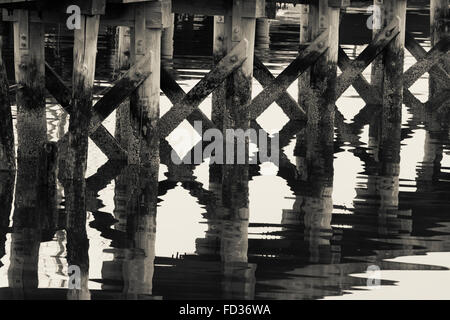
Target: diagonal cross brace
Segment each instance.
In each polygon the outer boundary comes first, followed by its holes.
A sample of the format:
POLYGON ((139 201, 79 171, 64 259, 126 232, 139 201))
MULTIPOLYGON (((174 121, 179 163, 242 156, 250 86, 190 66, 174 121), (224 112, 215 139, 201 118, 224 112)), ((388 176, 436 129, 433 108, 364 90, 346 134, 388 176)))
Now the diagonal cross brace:
MULTIPOLYGON (((427 51, 416 41, 411 33, 406 32, 406 39, 405 46, 408 51, 412 54, 417 61, 419 61, 427 56, 427 51)), ((440 80, 444 84, 448 83, 450 76, 447 71, 446 72, 438 62, 430 68, 429 73, 440 80)))
MULTIPOLYGON (((71 91, 55 71, 46 62, 45 67, 46 87, 49 92, 62 107, 69 115, 72 111, 71 98, 71 91)), ((121 147, 119 143, 102 124, 95 133, 90 137, 99 148, 109 159, 116 160, 127 159, 127 152, 121 147)))
MULTIPOLYGON (((290 119, 296 119, 298 120, 306 118, 306 113, 303 109, 287 91, 282 93, 280 97, 275 101, 281 108, 290 119)), ((276 79, 273 75, 257 56, 255 54, 254 59, 254 78, 264 87, 268 86, 276 79)))
MULTIPOLYGON (((428 71, 441 60, 444 56, 448 55, 448 52, 450 48, 450 35, 440 41, 429 51, 419 59, 416 64, 409 68, 404 74, 404 86, 407 88, 411 87, 424 73, 428 71)), ((449 82, 449 78, 447 73, 447 78, 445 81, 449 82)))
POLYGON ((230 75, 237 69, 240 68, 246 59, 246 55, 248 42, 245 38, 239 44, 234 47, 232 51, 225 56, 212 70, 186 94, 182 100, 177 103, 165 114, 161 118, 158 122, 156 128, 149 133, 146 138, 150 138, 153 134, 157 134, 161 138, 165 138, 185 119, 196 109, 197 109, 201 102, 219 86, 230 75))
POLYGON ((292 83, 315 62, 316 62, 318 58, 324 54, 328 49, 326 42, 329 36, 329 30, 327 29, 308 46, 288 67, 259 94, 254 98, 250 104, 246 106, 249 112, 251 119, 255 119, 265 111, 270 105, 281 97, 292 83))
MULTIPOLYGON (((103 152, 109 142, 119 146, 118 142, 113 142, 113 138, 105 128, 101 124, 111 113, 145 81, 152 72, 145 67, 151 63, 152 54, 151 50, 126 72, 120 79, 115 82, 113 87, 109 89, 103 97, 94 105, 89 130, 89 136, 96 140, 103 152)), ((68 142, 68 133, 62 137, 58 143, 60 147, 68 142)), ((68 110, 72 110, 70 106, 68 110)))
POLYGON ((400 32, 399 23, 400 25, 400 20, 397 16, 389 25, 376 35, 373 40, 356 59, 348 63, 342 73, 337 80, 336 97, 340 97, 351 85, 358 77, 370 64, 400 32))
MULTIPOLYGON (((166 95, 173 105, 180 103, 186 96, 185 92, 172 77, 171 75, 165 68, 161 67, 161 89, 165 95, 166 95)), ((190 124, 194 127, 194 121, 201 121, 204 126, 206 125, 206 129, 217 129, 213 122, 198 108, 197 108, 186 118, 190 124)), ((202 136, 203 133, 198 132, 202 136)))

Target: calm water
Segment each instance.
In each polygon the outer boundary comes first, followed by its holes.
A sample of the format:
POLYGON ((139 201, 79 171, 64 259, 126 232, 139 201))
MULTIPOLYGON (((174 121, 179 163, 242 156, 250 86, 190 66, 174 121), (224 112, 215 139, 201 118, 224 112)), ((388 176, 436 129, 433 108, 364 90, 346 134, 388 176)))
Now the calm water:
MULTIPOLYGON (((158 201, 150 204, 140 197, 135 185, 142 179, 129 168, 118 170, 112 166, 101 167, 108 161, 94 144, 90 143, 88 173, 88 209, 86 226, 89 249, 76 259, 89 266, 87 283, 92 298, 165 299, 269 299, 450 298, 450 181, 449 130, 442 120, 404 105, 401 137, 400 163, 388 162, 379 153, 376 140, 377 121, 352 120, 366 104, 351 86, 336 103, 352 132, 345 136, 337 132, 332 159, 334 169, 303 179, 306 160, 301 144, 303 133, 293 137, 285 147, 280 168, 267 164, 251 167, 248 172, 239 168, 230 168, 224 177, 206 162, 196 167, 184 166, 180 168, 161 163, 158 180, 149 187, 158 191, 158 201), (375 265, 381 269, 381 287, 367 287, 367 267, 375 265)), ((26 203, 30 193, 27 174, 18 172, 17 182, 3 183, 0 190, 0 298, 66 298, 68 282, 68 255, 74 255, 67 243, 71 235, 63 230, 56 231, 32 216, 36 211, 36 203, 26 203)), ((174 67, 178 82, 186 92, 211 68, 211 45, 200 40, 212 39, 210 19, 197 19, 177 23, 174 67)), ((298 24, 288 10, 271 27, 271 49, 257 53, 274 74, 280 73, 297 54, 298 24)), ((353 13, 344 18, 342 25, 343 47, 351 58, 357 57, 371 37, 365 28, 366 15, 353 13), (349 38, 349 30, 361 30, 349 38)), ((112 35, 105 34, 100 45, 96 98, 109 86, 113 56, 112 35)), ((49 97, 48 116, 49 139, 57 141, 69 126, 67 117, 49 97)), ((429 48, 427 10, 409 12, 408 27, 425 48, 429 48)), ((268 133, 278 132, 289 120, 275 103, 257 120, 268 133)), ((56 32, 49 35, 49 52, 70 66, 70 40, 56 32)), ((428 101, 428 73, 411 87, 411 92, 422 102, 428 101)), ((59 186, 59 217, 64 215, 64 189, 59 186)), ((103 123, 112 133, 115 127, 115 113, 103 123)), ((161 114, 171 107, 169 99, 161 95, 161 114)), ((207 99, 200 107, 209 116, 211 100, 207 99)), ((407 53, 405 69, 416 61, 407 53)), ((297 97, 297 83, 288 89, 293 97, 297 97)), ((254 80, 253 95, 263 88, 254 80)), ((60 72, 69 80, 70 70, 62 68, 60 72)), ((369 67, 363 75, 370 79, 369 67)), ((185 122, 181 127, 190 131, 185 122)))

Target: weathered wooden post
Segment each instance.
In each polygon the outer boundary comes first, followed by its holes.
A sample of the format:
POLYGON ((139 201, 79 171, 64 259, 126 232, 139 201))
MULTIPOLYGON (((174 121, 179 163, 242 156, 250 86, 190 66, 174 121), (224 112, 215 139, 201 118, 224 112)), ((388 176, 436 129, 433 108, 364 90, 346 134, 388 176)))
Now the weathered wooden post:
POLYGON ((47 139, 47 132, 45 106, 45 83, 44 74, 45 70, 44 45, 44 26, 42 22, 31 22, 30 15, 33 12, 25 9, 18 9, 14 11, 14 50, 15 72, 16 82, 20 88, 17 91, 17 104, 18 108, 17 115, 18 157, 33 158, 37 159, 39 157, 40 147, 47 139))
MULTIPOLYGON (((215 64, 219 63, 222 58, 226 56, 227 52, 227 47, 228 39, 230 36, 230 30, 227 29, 225 23, 225 16, 215 16, 214 19, 213 51, 213 58, 215 64)), ((212 97, 212 106, 211 119, 216 126, 220 129, 223 129, 223 112, 225 108, 226 98, 226 80, 213 92, 212 97)))
MULTIPOLYGON (((375 35, 397 19, 400 32, 386 47, 383 53, 374 62, 372 70, 372 83, 382 95, 381 115, 379 124, 372 123, 373 131, 371 135, 378 134, 377 138, 372 138, 373 142, 378 144, 378 148, 374 146, 376 151, 375 160, 380 163, 375 170, 376 176, 368 179, 368 192, 375 192, 379 196, 378 209, 378 233, 385 234, 392 232, 391 216, 398 210, 399 176, 401 137, 401 118, 403 99, 403 81, 406 17, 406 0, 386 0, 374 2, 379 11, 376 24, 380 29, 374 29, 375 35)), ((388 29, 386 36, 391 36, 388 29)))
MULTIPOLYGON (((384 14, 384 9, 383 0, 374 0, 373 5, 373 13, 371 17, 371 21, 370 20, 367 25, 372 27, 372 37, 375 38, 379 32, 383 29, 386 24, 386 14, 384 14), (372 23, 370 26, 370 22, 372 23)), ((383 55, 378 55, 380 56, 376 57, 372 63, 371 76, 371 84, 377 88, 381 92, 383 85, 383 55)))
MULTIPOLYGON (((129 27, 119 26, 117 29, 118 40, 115 75, 117 79, 130 68, 131 58, 131 49, 130 45, 131 37, 129 27)), ((116 116, 115 137, 123 148, 127 150, 128 144, 128 140, 131 134, 130 111, 130 102, 127 98, 118 108, 116 111, 116 116)))
POLYGON ((331 223, 333 178, 334 130, 334 111, 336 100, 336 87, 339 33, 340 4, 326 0, 320 0, 307 6, 301 6, 301 45, 314 39, 324 32, 329 32, 327 39, 318 45, 322 47, 328 47, 327 51, 321 56, 311 68, 310 72, 306 72, 299 78, 299 102, 306 110, 308 120, 304 134, 297 137, 297 152, 299 156, 297 160, 297 167, 300 174, 300 178, 312 186, 306 190, 299 190, 294 209, 298 209, 299 218, 305 225, 305 240, 308 244, 310 249, 310 260, 317 262, 327 260, 334 257, 329 249, 329 240, 323 238, 323 232, 331 232, 331 223))
MULTIPOLYGON (((3 36, 4 35, 0 34, 0 171, 13 171, 16 167, 15 162, 14 135, 10 101, 8 92, 9 88, 6 71, 1 52, 2 52, 3 36)), ((2 33, 3 29, 3 23, 1 23, 0 28, 2 33)))
POLYGON ((168 26, 162 30, 161 53, 161 57, 163 66, 167 68, 171 68, 173 64, 174 44, 174 33, 175 27, 174 22, 175 24, 175 18, 174 14, 170 14, 169 17, 168 26))
POLYGON ((307 151, 306 158, 308 176, 319 174, 325 176, 332 176, 333 168, 333 157, 329 156, 333 154, 334 128, 334 111, 336 100, 336 87, 337 67, 339 40, 339 27, 340 7, 331 7, 328 0, 320 0, 318 3, 310 4, 309 9, 309 22, 311 25, 312 40, 328 29, 329 33, 328 38, 325 42, 318 46, 328 46, 327 51, 320 57, 311 69, 310 83, 313 95, 306 93, 307 116, 308 120, 306 130, 307 151))
POLYGON ((142 135, 142 131, 150 132, 154 129, 159 119, 160 81, 161 53, 161 36, 162 28, 168 25, 170 14, 170 2, 163 0, 158 1, 133 4, 135 14, 131 40, 132 62, 135 63, 148 52, 152 53, 151 63, 144 66, 151 74, 136 91, 134 95, 130 98, 131 120, 132 126, 132 136, 130 137, 128 149, 129 157, 128 162, 131 164, 154 165, 159 165, 159 138, 156 134, 146 142, 142 135), (148 125, 151 127, 142 128, 141 125, 143 114, 150 120, 148 125), (159 17, 153 20, 152 17, 159 17))
MULTIPOLYGON (((306 4, 301 4, 296 6, 300 13, 300 28, 299 51, 300 53, 312 39, 312 23, 309 22, 310 16, 310 6, 306 4)), ((297 157, 297 165, 300 176, 303 177, 307 176, 306 169, 306 130, 304 130, 297 135, 296 147, 294 152, 297 157)), ((309 69, 302 73, 298 79, 298 103, 306 112, 308 107, 308 91, 310 87, 311 77, 311 68, 307 68, 309 69)))
POLYGON ((69 132, 69 152, 67 162, 68 175, 63 182, 66 199, 67 227, 67 258, 69 266, 73 265, 80 268, 81 286, 73 288, 68 292, 68 299, 91 299, 88 287, 89 267, 89 260, 88 256, 89 242, 86 231, 86 186, 85 177, 88 153, 88 137, 90 121, 92 116, 92 97, 96 64, 97 44, 100 15, 105 13, 105 0, 95 0, 82 12, 80 20, 80 29, 74 29, 74 53, 72 86, 72 111, 70 115, 69 132))
POLYGON ((270 20, 267 18, 258 18, 256 21, 256 32, 255 47, 259 49, 269 49, 270 43, 270 20))
MULTIPOLYGON (((431 43, 432 48, 440 41, 449 35, 450 31, 450 17, 449 0, 430 0, 430 23, 431 31, 430 29, 431 43)), ((429 84, 430 92, 430 98, 434 97, 439 94, 442 89, 441 82, 430 72, 430 80, 429 84)), ((440 63, 445 70, 450 74, 450 59, 448 55, 443 57, 440 61, 440 63)))
MULTIPOLYGON (((309 5, 298 5, 298 9, 300 12, 300 44, 299 48, 301 52, 304 47, 308 43, 312 40, 312 23, 309 22, 309 5)), ((305 92, 305 88, 309 88, 310 84, 310 70, 307 70, 299 77, 298 82, 298 86, 299 90, 298 99, 300 105, 306 112, 307 108, 307 104, 305 102, 306 97, 305 92)))
POLYGON ((235 150, 233 159, 227 154, 224 158, 234 160, 233 164, 222 166, 222 205, 229 213, 229 219, 223 223, 223 234, 221 238, 221 253, 225 266, 225 276, 224 289, 229 297, 251 298, 254 294, 254 286, 251 268, 242 269, 242 264, 248 265, 248 225, 249 221, 248 198, 248 181, 249 177, 248 154, 248 138, 244 141, 235 140, 231 135, 232 142, 227 140, 231 137, 225 134, 226 129, 237 129, 248 130, 250 123, 250 114, 243 111, 243 107, 251 101, 256 23, 256 18, 264 15, 264 2, 256 0, 251 3, 254 7, 252 11, 247 13, 244 9, 243 1, 234 0, 231 12, 225 18, 225 28, 230 31, 227 40, 227 47, 228 53, 238 43, 245 38, 248 42, 247 53, 247 59, 239 69, 228 78, 226 86, 226 101, 223 113, 223 128, 226 139, 226 145, 230 145, 235 150), (245 143, 245 164, 237 164, 238 158, 237 151, 241 148, 235 144, 245 143), (244 287, 239 290, 232 289, 236 285, 236 281, 243 283, 244 287))

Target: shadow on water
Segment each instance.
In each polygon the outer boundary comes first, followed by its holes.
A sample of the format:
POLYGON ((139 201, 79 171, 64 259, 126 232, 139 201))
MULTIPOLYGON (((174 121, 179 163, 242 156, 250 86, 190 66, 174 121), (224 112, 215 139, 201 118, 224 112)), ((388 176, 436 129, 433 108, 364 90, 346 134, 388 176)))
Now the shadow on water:
MULTIPOLYGON (((311 123, 303 130, 283 139, 279 170, 268 174, 262 165, 208 165, 207 161, 200 165, 175 165, 162 153, 160 168, 146 168, 105 161, 104 155, 91 145, 87 182, 62 182, 48 186, 48 171, 35 169, 42 167, 42 159, 26 160, 18 159, 17 177, 0 173, 0 298, 127 299, 314 299, 340 295, 353 288, 366 286, 367 280, 350 275, 365 272, 369 266, 376 265, 382 270, 448 270, 442 266, 394 262, 385 260, 397 257, 450 251, 449 180, 448 154, 449 138, 448 115, 435 115, 406 105, 404 122, 391 124, 388 133, 380 113, 364 118, 364 113, 378 106, 363 106, 353 114, 343 110, 359 101, 353 92, 345 93, 346 104, 342 110, 348 130, 327 138, 311 123), (67 268, 72 265, 80 267, 80 288, 67 290, 69 280, 67 268), (411 145, 424 159, 405 153, 411 145), (81 198, 86 196, 87 208, 78 205, 81 198), (88 193, 80 193, 82 183, 86 183, 88 193)), ((174 69, 180 84, 187 90, 211 67, 212 20, 199 17, 177 17, 174 69), (209 39, 208 46, 198 39, 209 39)), ((271 25, 271 49, 257 53, 274 73, 280 72, 297 53, 298 26, 286 16, 271 25)), ((99 96, 110 83, 114 58, 114 33, 104 30, 99 47, 99 66, 96 92, 99 96)), ((63 68, 71 58, 68 36, 56 30, 49 30, 47 52, 57 70, 66 80, 70 78, 70 70, 63 68)), ((67 129, 67 116, 51 103, 48 109, 48 123, 51 140, 57 140, 67 129)), ((364 30, 354 39, 343 38, 347 53, 354 57, 370 39, 370 32, 364 30)), ((409 21, 423 27, 414 31, 419 39, 427 39, 428 17, 420 10, 409 13, 409 21)), ((365 15, 349 14, 343 21, 343 31, 365 20, 365 15)), ((427 95, 426 85, 412 93, 427 95)), ((381 285, 399 285, 394 281, 382 280, 381 285)), ((114 120, 106 119, 105 126, 114 128, 114 120)), ((162 109, 171 107, 162 98, 162 109)))

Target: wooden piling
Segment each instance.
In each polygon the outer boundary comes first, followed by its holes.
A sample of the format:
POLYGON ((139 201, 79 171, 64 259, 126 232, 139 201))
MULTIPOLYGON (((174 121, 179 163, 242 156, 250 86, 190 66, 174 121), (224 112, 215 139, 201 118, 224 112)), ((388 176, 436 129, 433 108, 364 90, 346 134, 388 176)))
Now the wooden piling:
POLYGON ((86 186, 85 175, 87 163, 89 126, 92 114, 92 97, 96 62, 97 42, 99 27, 99 15, 83 15, 81 17, 81 28, 74 31, 74 39, 73 90, 72 95, 73 110, 70 115, 69 132, 69 144, 68 175, 63 182, 66 198, 67 230, 67 256, 68 264, 80 267, 81 288, 68 290, 68 299, 90 299, 90 294, 88 288, 89 262, 88 252, 89 248, 89 242, 86 231, 86 186))
MULTIPOLYGON (((383 26, 386 25, 386 14, 384 14, 385 8, 383 4, 383 0, 374 0, 373 5, 373 10, 371 18, 372 18, 372 37, 375 38, 380 31, 383 30, 383 26)), ((371 84, 381 92, 382 88, 383 80, 383 55, 379 55, 372 63, 371 74, 371 84)))
POLYGON ((84 180, 87 162, 88 140, 89 125, 92 113, 92 98, 96 61, 97 41, 99 26, 99 15, 87 16, 89 15, 82 15, 81 20, 81 28, 74 31, 74 52, 72 101, 73 105, 72 111, 70 115, 69 134, 69 143, 70 153, 69 163, 70 179, 79 180, 84 180))
MULTIPOLYGON (((118 43, 116 57, 116 64, 115 77, 119 79, 124 72, 130 68, 131 59, 130 44, 131 39, 130 28, 121 26, 117 28, 118 39, 117 42, 118 43)), ((115 136, 122 147, 126 150, 128 147, 128 140, 131 134, 130 111, 130 103, 128 98, 117 108, 116 113, 116 117, 115 136)))
POLYGON ((3 36, 0 34, 0 171, 13 171, 16 167, 15 162, 14 135, 10 101, 9 98, 9 88, 6 71, 2 56, 2 50, 3 36))
MULTIPOLYGON (((302 51, 307 44, 311 41, 312 33, 312 23, 309 22, 309 5, 298 5, 300 13, 300 37, 299 41, 300 45, 299 47, 299 51, 302 51)), ((299 88, 298 99, 299 104, 306 112, 307 108, 307 104, 305 102, 306 97, 305 92, 305 88, 309 88, 310 84, 310 69, 306 70, 298 79, 298 90, 299 88)))
POLYGON ((40 218, 40 225, 42 229, 48 231, 51 237, 58 227, 57 192, 57 178, 58 174, 57 161, 58 151, 56 142, 50 142, 45 144, 42 146, 37 171, 37 206, 40 218))
POLYGON ((267 18, 260 18, 256 19, 256 29, 255 44, 255 48, 262 49, 269 49, 270 45, 270 20, 267 18))
MULTIPOLYGON (((228 37, 230 36, 230 32, 229 28, 226 28, 224 16, 214 16, 213 53, 214 64, 218 64, 227 54, 227 49, 228 37)), ((226 80, 212 93, 212 105, 211 120, 219 129, 223 129, 223 112, 225 108, 226 98, 226 80)))
POLYGON ((333 157, 329 157, 334 151, 333 145, 334 137, 334 119, 336 98, 336 89, 337 67, 339 40, 339 28, 340 8, 329 7, 329 1, 325 0, 320 0, 319 2, 310 5, 309 19, 313 39, 317 37, 328 29, 328 36, 321 45, 328 47, 327 51, 320 57, 311 69, 311 76, 310 83, 313 95, 306 92, 307 116, 308 119, 306 131, 306 139, 307 143, 306 152, 306 158, 308 178, 322 176, 326 178, 333 175, 333 157))
POLYGON ((404 59, 406 16, 406 0, 384 0, 385 25, 395 19, 399 19, 399 23, 400 33, 385 49, 383 57, 383 101, 381 123, 380 154, 383 158, 383 163, 391 164, 395 167, 390 168, 386 168, 388 175, 392 171, 397 171, 400 160, 399 155, 400 144, 402 107, 403 101, 403 81, 404 59))
POLYGON ((159 164, 159 138, 154 134, 147 143, 142 135, 142 131, 151 132, 155 128, 159 118, 160 78, 161 56, 161 28, 150 27, 146 26, 146 10, 150 10, 147 4, 137 4, 135 7, 135 22, 131 38, 132 63, 135 63, 149 51, 153 52, 150 64, 143 66, 143 68, 152 73, 135 92, 130 101, 132 132, 128 145, 129 164, 140 164, 144 165, 159 164), (150 120, 142 128, 142 117, 144 116, 150 120))
POLYGON ((47 139, 47 133, 45 105, 45 80, 44 75, 45 69, 44 46, 44 27, 43 23, 37 22, 30 22, 30 11, 20 8, 17 12, 17 19, 14 23, 14 48, 15 76, 19 89, 16 96, 17 102, 17 115, 18 157, 33 158, 39 158, 40 148, 47 139))
POLYGON ((173 67, 174 44, 173 38, 174 36, 175 24, 174 26, 175 19, 174 14, 171 14, 169 23, 168 27, 162 30, 161 51, 161 62, 164 67, 169 69, 173 67))
MULTIPOLYGON (((430 28, 431 46, 434 46, 440 41, 449 35, 450 29, 450 17, 449 0, 430 0, 430 28)), ((430 73, 429 89, 430 91, 430 99, 440 94, 440 92, 445 88, 442 88, 441 83, 436 75, 430 73)), ((446 54, 439 62, 443 69, 449 73, 450 73, 450 57, 446 54)))

